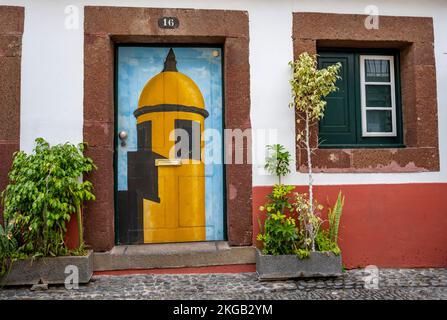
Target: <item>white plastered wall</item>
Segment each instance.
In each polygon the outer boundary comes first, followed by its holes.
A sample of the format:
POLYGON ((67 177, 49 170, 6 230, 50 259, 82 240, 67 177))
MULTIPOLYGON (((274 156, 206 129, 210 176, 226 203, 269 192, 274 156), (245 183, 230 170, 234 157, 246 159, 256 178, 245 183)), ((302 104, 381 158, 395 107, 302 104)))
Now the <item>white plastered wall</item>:
MULTIPOLYGON (((0 5, 16 5, 25 7, 25 31, 23 36, 21 106, 21 149, 29 151, 33 148, 34 139, 41 136, 53 143, 70 141, 75 143, 82 141, 83 109, 83 6, 88 5, 220 9, 247 10, 249 14, 250 26, 251 119, 254 136, 253 151, 254 159, 262 158, 265 142, 257 134, 269 129, 277 129, 277 142, 285 145, 295 157, 294 116, 288 105, 290 101, 290 89, 288 83, 290 76, 289 62, 292 58, 292 12, 323 12, 364 14, 366 6, 375 5, 381 15, 418 16, 433 17, 435 32, 435 53, 437 73, 439 136, 441 164, 441 172, 382 174, 315 174, 315 183, 320 184, 409 183, 447 182, 447 54, 447 1, 439 0, 426 1, 410 0, 376 1, 350 0, 217 0, 171 0, 167 1, 129 0, 0 0, 0 5), (79 11, 79 29, 69 29, 65 27, 67 6, 75 6, 79 11)), ((258 164, 253 164, 253 186, 272 185, 275 179, 261 171, 258 164)), ((306 175, 294 172, 283 181, 290 184, 306 184, 306 175)))

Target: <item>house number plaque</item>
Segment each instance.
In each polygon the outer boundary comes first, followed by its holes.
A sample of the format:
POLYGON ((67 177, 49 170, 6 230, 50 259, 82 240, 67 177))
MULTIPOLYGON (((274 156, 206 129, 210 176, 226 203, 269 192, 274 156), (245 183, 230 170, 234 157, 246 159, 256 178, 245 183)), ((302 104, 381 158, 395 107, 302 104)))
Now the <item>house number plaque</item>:
POLYGON ((158 21, 158 25, 160 28, 167 29, 175 29, 179 27, 179 22, 178 18, 174 17, 160 17, 158 21))

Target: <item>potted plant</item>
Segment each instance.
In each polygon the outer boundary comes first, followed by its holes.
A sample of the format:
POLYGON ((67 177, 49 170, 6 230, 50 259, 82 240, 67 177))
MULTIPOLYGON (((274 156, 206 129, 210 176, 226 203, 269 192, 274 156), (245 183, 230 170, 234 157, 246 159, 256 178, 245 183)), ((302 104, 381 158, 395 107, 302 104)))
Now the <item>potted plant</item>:
POLYGON ((297 140, 301 147, 305 147, 307 154, 308 176, 308 193, 301 194, 293 191, 294 187, 281 184, 281 177, 289 173, 290 154, 280 145, 268 146, 269 155, 266 160, 265 169, 278 177, 278 183, 274 187, 272 193, 267 196, 268 202, 259 209, 266 214, 263 225, 260 221, 260 232, 257 238, 262 247, 257 249, 256 265, 259 279, 264 280, 319 276, 335 276, 341 274, 342 269, 341 252, 338 246, 338 229, 344 203, 344 198, 340 192, 333 208, 328 209, 327 222, 327 228, 323 227, 325 221, 322 216, 323 206, 314 199, 313 192, 312 162, 311 127, 323 117, 326 103, 323 98, 337 89, 335 83, 338 78, 340 64, 336 64, 323 69, 318 70, 316 56, 303 53, 296 62, 291 63, 293 70, 293 77, 291 81, 293 100, 291 105, 299 115, 299 122, 304 121, 305 126, 303 131, 298 132, 297 140))
POLYGON ((9 184, 1 195, 2 203, 4 210, 4 227, 0 228, 0 285, 22 285, 42 283, 64 283, 66 276, 66 266, 74 266, 78 268, 79 283, 88 282, 92 274, 92 251, 86 250, 83 238, 82 207, 83 201, 95 199, 91 182, 82 179, 83 174, 92 171, 96 167, 91 159, 82 155, 86 144, 73 145, 68 143, 51 146, 43 138, 37 138, 34 152, 30 154, 20 151, 15 154, 11 170, 9 174, 9 184), (79 246, 73 249, 68 247, 66 242, 67 226, 72 217, 77 219, 78 240, 79 246))

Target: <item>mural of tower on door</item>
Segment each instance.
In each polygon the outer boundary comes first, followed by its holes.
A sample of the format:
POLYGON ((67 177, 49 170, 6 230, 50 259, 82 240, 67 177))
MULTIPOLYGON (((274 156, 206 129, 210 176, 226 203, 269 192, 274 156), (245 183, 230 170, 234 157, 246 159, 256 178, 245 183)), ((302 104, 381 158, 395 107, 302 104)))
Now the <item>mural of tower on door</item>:
POLYGON ((224 174, 222 147, 223 111, 222 88, 222 48, 182 47, 148 47, 120 46, 117 50, 117 99, 116 122, 117 136, 115 161, 117 193, 117 223, 118 243, 123 244, 180 242, 224 240, 224 174))
POLYGON ((117 50, 117 74, 116 147, 117 223, 118 243, 127 244, 224 240, 224 174, 222 148, 223 107, 222 94, 222 48, 174 47, 145 47, 123 46, 117 50))

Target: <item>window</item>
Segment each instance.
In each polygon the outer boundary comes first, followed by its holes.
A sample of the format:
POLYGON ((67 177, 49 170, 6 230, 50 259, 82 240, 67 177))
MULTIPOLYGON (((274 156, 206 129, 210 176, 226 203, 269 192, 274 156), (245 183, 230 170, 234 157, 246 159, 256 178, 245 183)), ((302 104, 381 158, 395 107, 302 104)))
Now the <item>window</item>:
POLYGON ((397 52, 385 51, 329 51, 321 50, 319 54, 319 67, 322 68, 340 62, 342 66, 340 73, 341 78, 336 83, 339 90, 326 97, 327 104, 324 118, 320 121, 319 130, 320 147, 402 147, 402 128, 399 83, 399 64, 397 52))
POLYGON ((396 136, 396 110, 395 91, 394 68, 394 56, 376 56, 360 55, 360 79, 362 119, 362 137, 375 137, 396 136))

